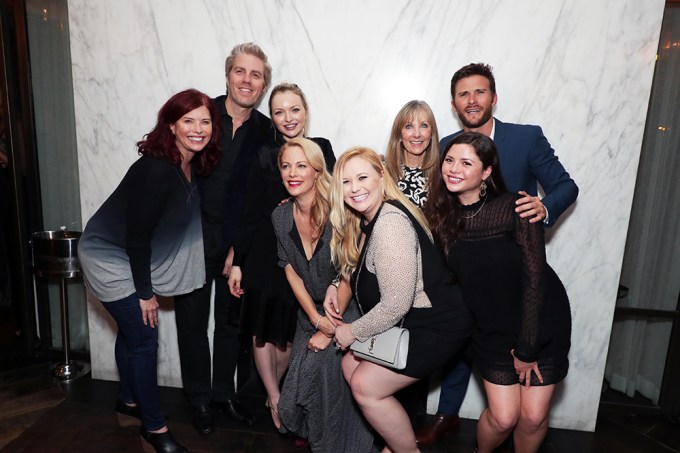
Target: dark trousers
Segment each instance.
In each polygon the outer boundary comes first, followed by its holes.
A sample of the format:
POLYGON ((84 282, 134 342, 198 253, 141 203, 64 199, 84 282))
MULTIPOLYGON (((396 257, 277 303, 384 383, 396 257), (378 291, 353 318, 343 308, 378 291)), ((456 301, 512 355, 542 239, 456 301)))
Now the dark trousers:
POLYGON ((441 389, 438 408, 438 411, 446 415, 457 415, 464 399, 467 389, 471 374, 471 365, 469 357, 456 357, 443 371, 442 376, 441 389))
POLYGON ((237 326, 229 323, 230 305, 234 303, 227 287, 227 279, 221 275, 224 263, 213 261, 206 264, 206 284, 200 289, 186 295, 175 297, 175 312, 178 344, 181 364, 181 371, 185 395, 193 407, 209 404, 210 400, 223 401, 234 398, 235 392, 234 378, 240 346, 240 341, 237 326), (211 363, 208 335, 208 324, 210 312, 211 285, 215 281, 213 352, 211 363))
POLYGON ((103 305, 115 320, 118 327, 118 332, 115 344, 115 356, 120 378, 121 390, 120 397, 123 402, 137 404, 141 415, 144 426, 149 431, 157 430, 165 426, 166 416, 161 412, 157 390, 157 366, 158 328, 152 328, 148 325, 144 325, 138 296, 134 294, 121 300, 103 303, 103 305))

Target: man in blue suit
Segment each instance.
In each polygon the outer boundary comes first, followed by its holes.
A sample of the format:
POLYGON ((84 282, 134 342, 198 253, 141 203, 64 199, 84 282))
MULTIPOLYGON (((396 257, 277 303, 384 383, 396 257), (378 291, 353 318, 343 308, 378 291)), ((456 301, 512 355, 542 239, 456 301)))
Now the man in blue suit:
MULTIPOLYGON (((518 191, 523 197, 517 200, 516 212, 523 218, 529 217, 532 223, 542 221, 548 226, 553 226, 559 217, 577 198, 578 188, 558 159, 539 126, 504 123, 493 117, 493 108, 497 102, 495 80, 490 66, 480 63, 474 63, 463 67, 454 74, 451 81, 452 106, 463 125, 463 130, 443 138, 440 142, 442 153, 452 138, 464 131, 478 132, 493 138, 499 153, 501 172, 508 191, 518 191), (538 197, 538 183, 542 188, 545 195, 542 199, 538 197)), ((443 377, 438 412, 416 435, 419 446, 432 445, 446 433, 457 430, 459 422, 458 413, 466 392, 470 374, 470 363, 466 360, 459 360, 443 377)))

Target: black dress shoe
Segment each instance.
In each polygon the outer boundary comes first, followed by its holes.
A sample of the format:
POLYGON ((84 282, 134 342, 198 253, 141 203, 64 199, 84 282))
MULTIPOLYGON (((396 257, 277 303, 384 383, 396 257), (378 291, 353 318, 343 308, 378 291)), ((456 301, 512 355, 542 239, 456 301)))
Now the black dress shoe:
POLYGON ((449 433, 457 430, 459 425, 459 415, 447 415, 439 412, 434 415, 424 427, 416 433, 416 441, 418 446, 430 446, 436 443, 449 433))
POLYGON ((233 419, 242 423, 248 426, 252 426, 254 422, 253 418, 250 414, 241 404, 241 403, 234 399, 232 399, 222 402, 214 401, 210 403, 212 407, 228 415, 233 419))
POLYGON ((120 414, 136 418, 141 420, 141 415, 138 406, 130 406, 124 403, 121 399, 117 399, 115 410, 120 414))
POLYGON ((213 431, 215 426, 213 413, 210 407, 206 405, 195 407, 193 417, 193 425, 199 434, 204 435, 208 435, 213 431))
POLYGON ((162 433, 150 433, 142 426, 140 433, 141 437, 151 444, 158 453, 188 453, 188 450, 183 446, 177 443, 169 431, 162 433))

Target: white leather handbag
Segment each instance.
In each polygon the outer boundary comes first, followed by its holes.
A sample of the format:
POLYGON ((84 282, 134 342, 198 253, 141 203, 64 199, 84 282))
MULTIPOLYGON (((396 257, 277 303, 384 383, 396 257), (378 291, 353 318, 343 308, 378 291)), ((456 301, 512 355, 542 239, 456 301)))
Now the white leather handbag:
POLYGON ((399 370, 404 369, 407 363, 409 340, 409 331, 402 327, 395 326, 386 331, 370 338, 362 342, 356 341, 349 346, 356 357, 376 363, 383 366, 399 370))

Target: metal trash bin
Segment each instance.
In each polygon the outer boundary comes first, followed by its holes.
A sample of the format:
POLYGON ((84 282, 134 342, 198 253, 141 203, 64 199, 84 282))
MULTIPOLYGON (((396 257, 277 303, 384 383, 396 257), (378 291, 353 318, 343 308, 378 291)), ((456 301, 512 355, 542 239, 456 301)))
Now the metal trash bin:
POLYGON ((60 282, 60 302, 62 339, 64 355, 64 360, 53 368, 52 375, 57 379, 66 381, 74 379, 86 373, 85 366, 69 359, 70 348, 68 302, 66 279, 75 278, 81 276, 81 270, 77 254, 78 241, 82 233, 63 229, 59 231, 44 231, 32 233, 31 244, 34 272, 37 278, 58 278, 60 282))

